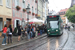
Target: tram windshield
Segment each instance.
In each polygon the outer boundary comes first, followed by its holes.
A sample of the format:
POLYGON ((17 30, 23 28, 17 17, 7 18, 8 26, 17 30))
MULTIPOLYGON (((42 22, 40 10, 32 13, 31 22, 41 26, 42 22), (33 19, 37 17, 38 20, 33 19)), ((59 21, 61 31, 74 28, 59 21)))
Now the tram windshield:
POLYGON ((50 21, 49 24, 50 28, 58 28, 58 21, 50 21))

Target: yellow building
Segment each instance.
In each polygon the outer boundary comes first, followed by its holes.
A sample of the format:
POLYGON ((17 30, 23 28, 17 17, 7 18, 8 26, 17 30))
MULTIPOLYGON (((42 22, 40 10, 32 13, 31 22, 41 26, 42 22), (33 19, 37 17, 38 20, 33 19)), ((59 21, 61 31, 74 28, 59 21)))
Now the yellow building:
POLYGON ((6 23, 8 27, 10 23, 11 25, 12 19, 12 0, 0 0, 0 35, 1 37, 1 33, 3 26, 4 28, 4 26, 6 23))

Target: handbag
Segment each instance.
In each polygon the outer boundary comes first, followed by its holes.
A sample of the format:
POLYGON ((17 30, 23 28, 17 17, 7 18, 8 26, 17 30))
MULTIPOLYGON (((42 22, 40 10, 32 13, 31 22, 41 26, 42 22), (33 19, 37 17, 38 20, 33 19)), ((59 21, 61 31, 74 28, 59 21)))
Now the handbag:
POLYGON ((8 28, 7 31, 8 35, 10 32, 10 28, 8 28))

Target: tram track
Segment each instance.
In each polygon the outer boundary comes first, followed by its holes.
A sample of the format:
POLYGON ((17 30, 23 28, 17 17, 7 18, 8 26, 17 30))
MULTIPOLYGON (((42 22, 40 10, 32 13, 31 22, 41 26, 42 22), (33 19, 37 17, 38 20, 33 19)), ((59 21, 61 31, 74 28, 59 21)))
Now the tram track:
POLYGON ((66 41, 60 46, 59 46, 57 50, 63 50, 63 49, 67 42, 69 38, 69 32, 66 30, 68 36, 67 37, 66 41))
POLYGON ((63 45, 62 45, 60 50, 64 50, 63 49, 67 42, 69 38, 69 33, 66 29, 68 37, 67 38, 63 45))
MULTIPOLYGON (((32 49, 33 50, 34 50, 39 47, 47 43, 49 43, 47 42, 49 41, 45 42, 42 44, 32 49)), ((52 38, 50 39, 48 40, 51 41, 54 39, 52 38)))

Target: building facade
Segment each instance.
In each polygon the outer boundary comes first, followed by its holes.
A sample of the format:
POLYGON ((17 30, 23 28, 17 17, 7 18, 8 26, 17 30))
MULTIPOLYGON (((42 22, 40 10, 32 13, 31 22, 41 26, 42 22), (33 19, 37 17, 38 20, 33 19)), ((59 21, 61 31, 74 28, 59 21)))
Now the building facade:
POLYGON ((41 19, 42 19, 43 13, 42 14, 43 10, 43 0, 38 0, 38 3, 37 7, 38 13, 37 11, 38 15, 36 18, 41 19))
MULTIPOLYGON (((2 31, 2 27, 3 28, 6 23, 8 27, 11 23, 12 25, 12 0, 0 0, 0 31, 2 31)), ((1 32, 0 34, 1 36, 1 32)))
POLYGON ((74 4, 75 6, 75 0, 71 0, 71 6, 69 7, 73 7, 74 4))
POLYGON ((13 28, 17 27, 19 23, 21 26, 23 21, 25 21, 23 22, 27 21, 28 16, 29 16, 29 20, 34 18, 35 16, 36 13, 37 15, 37 0, 13 0, 12 4, 13 6, 12 5, 13 12, 12 10, 13 16, 13 21, 12 19, 13 23, 13 28), (29 14, 27 14, 27 10, 26 9, 28 6, 30 9, 29 14))
POLYGON ((66 18, 65 14, 68 9, 69 8, 66 8, 61 10, 60 9, 59 13, 58 13, 63 21, 63 24, 66 24, 67 22, 67 16, 66 18))
POLYGON ((44 21, 45 21, 48 14, 48 8, 49 10, 48 5, 49 4, 48 0, 43 0, 43 18, 42 16, 43 20, 44 21))
POLYGON ((48 0, 38 0, 38 14, 37 18, 40 19, 45 20, 47 15, 48 15, 48 4, 49 4, 48 0))

